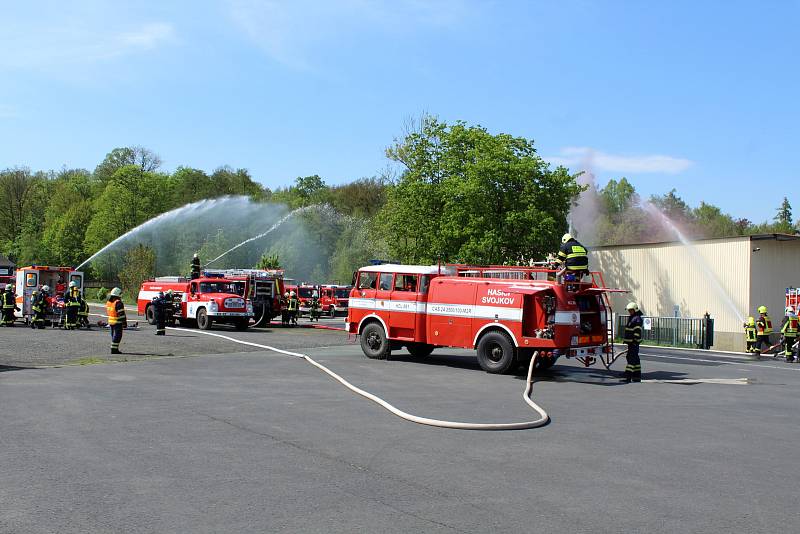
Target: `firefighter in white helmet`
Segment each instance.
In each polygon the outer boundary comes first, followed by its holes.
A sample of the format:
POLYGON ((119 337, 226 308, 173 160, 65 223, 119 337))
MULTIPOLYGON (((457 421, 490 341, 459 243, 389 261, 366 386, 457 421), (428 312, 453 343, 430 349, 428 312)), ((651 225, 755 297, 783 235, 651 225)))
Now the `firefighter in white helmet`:
POLYGON ((626 354, 627 364, 625 369, 624 382, 641 382, 641 365, 639 355, 639 347, 642 337, 643 322, 642 313, 635 302, 629 302, 626 307, 629 314, 628 321, 625 327, 623 340, 627 345, 628 349, 626 354))
POLYGON ((121 354, 119 348, 123 333, 123 329, 127 326, 127 321, 124 304, 121 298, 122 292, 119 287, 115 287, 110 291, 106 305, 106 311, 110 328, 111 337, 110 354, 121 354))
POLYGON ((288 326, 290 323, 290 318, 288 306, 289 304, 289 299, 290 295, 288 291, 286 291, 280 301, 281 307, 281 320, 282 326, 288 326))
POLYGON ((2 313, 2 317, 0 320, 0 325, 13 328, 15 320, 15 311, 19 311, 19 308, 16 304, 16 297, 13 290, 13 284, 5 284, 4 291, 0 296, 0 312, 2 313))
POLYGON ((290 318, 292 326, 297 325, 297 320, 299 312, 299 300, 296 295, 295 291, 290 291, 288 303, 289 318, 290 318))
POLYGON ((798 333, 798 317, 795 313, 792 307, 785 307, 785 316, 782 323, 781 332, 783 336, 783 343, 784 355, 787 362, 793 362, 795 359, 793 351, 793 347, 797 339, 798 333))

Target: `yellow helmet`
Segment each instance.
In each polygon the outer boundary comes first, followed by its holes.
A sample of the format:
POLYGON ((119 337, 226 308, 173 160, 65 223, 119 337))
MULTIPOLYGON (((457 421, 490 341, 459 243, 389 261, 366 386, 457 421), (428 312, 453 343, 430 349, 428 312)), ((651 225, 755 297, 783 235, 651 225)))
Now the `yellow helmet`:
POLYGON ((569 233, 565 233, 562 237, 561 242, 563 243, 561 244, 566 243, 574 237, 569 233))
POLYGON ((751 316, 747 318, 747 323, 745 323, 749 326, 755 326, 755 322, 754 317, 751 316))
POLYGON ((762 305, 758 307, 758 312, 761 314, 766 314, 767 312, 767 307, 762 305))

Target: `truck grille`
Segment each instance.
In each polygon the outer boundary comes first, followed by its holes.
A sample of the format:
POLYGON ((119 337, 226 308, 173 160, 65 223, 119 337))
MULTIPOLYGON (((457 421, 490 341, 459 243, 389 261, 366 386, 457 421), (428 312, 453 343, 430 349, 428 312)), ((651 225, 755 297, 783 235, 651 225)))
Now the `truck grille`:
POLYGON ((224 308, 244 308, 245 304, 244 300, 240 298, 227 298, 224 302, 224 308))

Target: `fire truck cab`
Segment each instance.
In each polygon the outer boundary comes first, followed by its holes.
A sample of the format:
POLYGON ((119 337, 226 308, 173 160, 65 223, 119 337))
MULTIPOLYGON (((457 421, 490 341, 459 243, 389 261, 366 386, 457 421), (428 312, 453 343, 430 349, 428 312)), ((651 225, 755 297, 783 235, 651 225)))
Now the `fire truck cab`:
POLYGON ((352 286, 339 285, 333 284, 321 285, 319 291, 320 304, 322 313, 326 313, 333 318, 339 313, 347 314, 349 303, 349 297, 352 286))
POLYGON ((606 292, 615 291, 605 288, 599 273, 592 273, 590 282, 557 283, 548 269, 517 267, 428 266, 384 264, 364 267, 354 275, 354 285, 350 294, 347 328, 350 333, 359 335, 362 349, 368 358, 385 359, 392 349, 404 347, 414 356, 427 356, 437 347, 475 348, 480 367, 490 373, 512 372, 519 364, 527 364, 536 351, 538 368, 551 367, 560 356, 576 357, 588 365, 604 353, 612 350, 609 339, 611 312, 606 292))
POLYGON ((202 277, 191 280, 184 277, 165 276, 146 281, 142 285, 137 298, 137 310, 139 315, 147 317, 149 322, 154 313, 150 309, 152 300, 158 293, 170 290, 180 295, 179 307, 174 310, 174 318, 183 326, 196 323, 201 330, 208 330, 214 322, 231 324, 241 331, 249 326, 250 319, 254 316, 252 301, 245 298, 245 282, 215 277, 202 277))
POLYGON ((32 315, 31 304, 31 297, 34 290, 38 290, 43 286, 48 286, 50 290, 49 305, 51 311, 63 306, 63 295, 68 288, 70 282, 74 282, 83 296, 84 276, 83 272, 73 270, 72 267, 32 265, 18 268, 16 272, 16 279, 15 292, 17 304, 21 311, 15 313, 27 321, 32 315))
POLYGON ((233 281, 242 283, 235 285, 240 295, 252 301, 254 315, 256 322, 255 327, 267 327, 272 319, 280 315, 282 306, 281 297, 284 291, 284 271, 279 269, 275 270, 247 269, 220 269, 218 270, 205 270, 204 275, 208 277, 220 277, 233 281))

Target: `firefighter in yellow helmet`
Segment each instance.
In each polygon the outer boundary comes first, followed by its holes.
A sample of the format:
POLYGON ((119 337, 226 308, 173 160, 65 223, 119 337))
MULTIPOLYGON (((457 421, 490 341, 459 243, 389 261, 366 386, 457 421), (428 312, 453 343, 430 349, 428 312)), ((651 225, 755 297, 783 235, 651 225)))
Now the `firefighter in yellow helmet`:
POLYGON ((641 364, 639 354, 639 347, 642 337, 643 324, 642 313, 635 302, 631 302, 625 307, 629 314, 628 321, 625 327, 623 340, 627 345, 627 350, 626 357, 627 363, 624 376, 624 382, 641 382, 641 364))
POLYGON ((106 310, 111 336, 111 341, 110 350, 111 354, 121 354, 119 348, 123 333, 123 329, 127 326, 127 322, 124 304, 121 298, 122 292, 120 288, 116 287, 110 291, 106 305, 106 310))
POLYGON ((0 323, 2 326, 13 327, 15 320, 15 311, 19 311, 19 308, 16 304, 16 297, 14 291, 13 284, 5 284, 4 291, 0 296, 0 305, 2 316, 0 323))
POLYGON ((756 325, 755 320, 751 315, 743 325, 745 330, 746 352, 748 353, 752 353, 756 351, 755 345, 757 340, 756 331, 756 325))
POLYGON ((795 360, 793 348, 798 336, 798 317, 795 313, 792 307, 785 307, 785 316, 782 323, 781 330, 783 337, 783 343, 784 355, 787 362, 792 362, 795 360))
POLYGON ((773 327, 771 319, 769 316, 767 307, 762 305, 758 308, 759 316, 756 322, 756 331, 757 339, 754 352, 755 354, 760 355, 762 346, 766 343, 767 351, 771 346, 770 339, 770 335, 773 331, 773 327))

